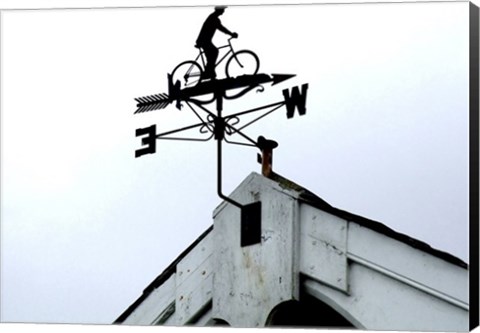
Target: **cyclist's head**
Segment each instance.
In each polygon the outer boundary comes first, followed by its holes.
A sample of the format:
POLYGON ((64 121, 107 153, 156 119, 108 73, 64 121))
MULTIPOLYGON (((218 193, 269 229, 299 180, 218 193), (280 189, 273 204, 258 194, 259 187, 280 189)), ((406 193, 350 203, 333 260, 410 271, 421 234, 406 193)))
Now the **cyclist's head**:
POLYGON ((216 6, 214 7, 215 11, 216 12, 220 15, 224 13, 224 12, 227 7, 228 6, 216 6))

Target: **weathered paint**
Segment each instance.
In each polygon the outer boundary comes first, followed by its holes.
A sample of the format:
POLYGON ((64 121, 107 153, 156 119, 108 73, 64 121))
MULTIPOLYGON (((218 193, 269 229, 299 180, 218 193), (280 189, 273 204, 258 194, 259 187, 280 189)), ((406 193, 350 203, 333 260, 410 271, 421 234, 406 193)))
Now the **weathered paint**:
POLYGON ((275 182, 256 174, 251 174, 231 196, 235 201, 245 204, 260 200, 262 204, 262 243, 240 248, 240 209, 231 205, 223 204, 214 212, 215 252, 215 269, 213 299, 213 317, 227 321, 231 326, 242 327, 259 327, 264 326, 270 311, 282 301, 298 298, 298 275, 294 255, 297 251, 295 247, 297 243, 294 238, 298 236, 298 201, 293 197, 295 193, 283 189, 275 182))
POLYGON ((184 258, 177 264, 176 305, 176 320, 177 324, 182 325, 186 324, 202 310, 212 298, 213 269, 212 258, 212 241, 213 235, 209 234, 184 258))
POLYGON ((164 312, 164 311, 175 299, 175 274, 173 274, 166 282, 149 294, 149 295, 130 315, 123 323, 129 325, 149 325, 156 324, 164 312))
POLYGON ((347 295, 313 280, 304 281, 307 292, 328 304, 347 318, 358 327, 370 330, 392 330, 425 331, 468 331, 468 311, 467 311, 403 283, 397 280, 359 264, 351 263, 349 267, 350 293, 347 295))
POLYGON ((163 283, 147 292, 122 323, 134 325, 160 324, 165 325, 214 325, 217 319, 236 327, 264 327, 271 310, 283 302, 298 299, 301 289, 332 307, 358 328, 379 330, 450 331, 468 330, 468 269, 415 247, 380 232, 312 206, 300 199, 298 186, 289 186, 253 173, 230 195, 235 201, 246 204, 261 200, 262 210, 261 243, 240 247, 240 209, 224 202, 214 212, 214 228, 176 261, 174 270, 167 270, 171 275, 161 275, 163 283))
POLYGON ((454 302, 456 301, 468 308, 468 270, 464 269, 460 269, 456 266, 441 259, 430 255, 405 244, 387 237, 354 223, 349 223, 349 238, 348 251, 351 260, 362 259, 375 265, 391 272, 398 276, 409 280, 416 284, 421 285, 432 290, 432 293, 436 292, 443 295, 454 302))
POLYGON ((304 274, 323 283, 327 284, 344 292, 348 292, 347 269, 347 230, 348 224, 346 221, 305 204, 300 204, 301 226, 300 271, 304 274))

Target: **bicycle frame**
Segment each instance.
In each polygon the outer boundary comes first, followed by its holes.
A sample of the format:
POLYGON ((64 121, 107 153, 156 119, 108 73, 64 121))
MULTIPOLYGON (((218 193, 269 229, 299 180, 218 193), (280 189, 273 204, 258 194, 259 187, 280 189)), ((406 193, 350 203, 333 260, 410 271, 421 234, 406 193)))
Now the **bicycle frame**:
MULTIPOLYGON (((228 44, 221 46, 217 48, 219 50, 225 48, 229 48, 229 50, 216 62, 215 67, 216 67, 225 59, 231 54, 235 54, 233 47, 230 40, 234 38, 232 37, 228 39, 228 44)), ((199 55, 195 58, 195 62, 200 63, 199 61, 198 61, 200 57, 203 67, 204 71, 206 67, 206 59, 204 50, 201 48, 199 48, 199 55)), ((239 61, 236 58, 237 62, 239 61)))
MULTIPOLYGON (((172 71, 172 78, 178 73, 177 81, 182 80, 184 87, 195 85, 202 81, 207 64, 207 59, 205 55, 205 51, 201 48, 199 48, 199 52, 194 60, 188 60, 181 63, 172 71), (181 67, 186 65, 189 67, 181 67)), ((227 51, 222 53, 215 63, 214 68, 217 68, 220 63, 227 59, 225 68, 226 76, 230 78, 229 69, 237 67, 231 65, 233 58, 242 70, 245 68, 245 63, 251 64, 253 65, 251 74, 256 74, 259 66, 259 60, 256 54, 249 50, 245 50, 235 51, 231 42, 232 37, 228 39, 228 44, 218 47, 218 49, 227 49, 227 51), (242 61, 246 56, 247 62, 242 61)))

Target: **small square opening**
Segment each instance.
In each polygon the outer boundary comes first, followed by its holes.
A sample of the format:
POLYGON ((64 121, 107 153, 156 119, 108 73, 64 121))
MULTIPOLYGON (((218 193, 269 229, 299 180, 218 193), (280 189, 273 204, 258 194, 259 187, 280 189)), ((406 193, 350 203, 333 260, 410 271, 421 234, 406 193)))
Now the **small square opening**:
POLYGON ((256 244, 261 243, 261 202, 259 201, 243 206, 241 210, 241 247, 243 247, 256 244))

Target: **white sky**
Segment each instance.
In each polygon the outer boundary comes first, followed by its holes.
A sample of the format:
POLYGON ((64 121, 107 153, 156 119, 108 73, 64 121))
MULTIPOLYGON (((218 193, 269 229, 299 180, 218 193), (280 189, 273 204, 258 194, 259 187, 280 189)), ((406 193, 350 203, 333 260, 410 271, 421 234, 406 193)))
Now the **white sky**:
MULTIPOLYGON (((1 185, 1 321, 23 322, 80 323, 111 323, 139 296, 145 287, 212 223, 211 214, 220 201, 216 194, 216 142, 200 143, 157 141, 157 154, 134 159, 134 151, 140 147, 140 139, 135 137, 135 129, 156 124, 159 132, 198 122, 185 107, 180 113, 173 105, 162 111, 133 115, 136 108, 133 98, 167 91, 166 75, 180 62, 197 56, 193 46, 201 25, 212 10, 210 6, 193 8, 160 8, 2 11, 1 16, 1 185)), ((225 114, 282 100, 282 89, 308 82, 307 115, 287 120, 283 109, 244 130, 254 139, 260 134, 280 142, 274 153, 274 171, 306 187, 336 207, 370 218, 468 261, 468 2, 450 3, 427 3, 230 7, 221 18, 224 25, 240 34, 233 46, 253 50, 259 55, 261 73, 293 73, 296 78, 239 100, 224 102, 225 114)), ((260 172, 255 149, 224 145, 224 193, 229 193, 252 171, 260 172)))

